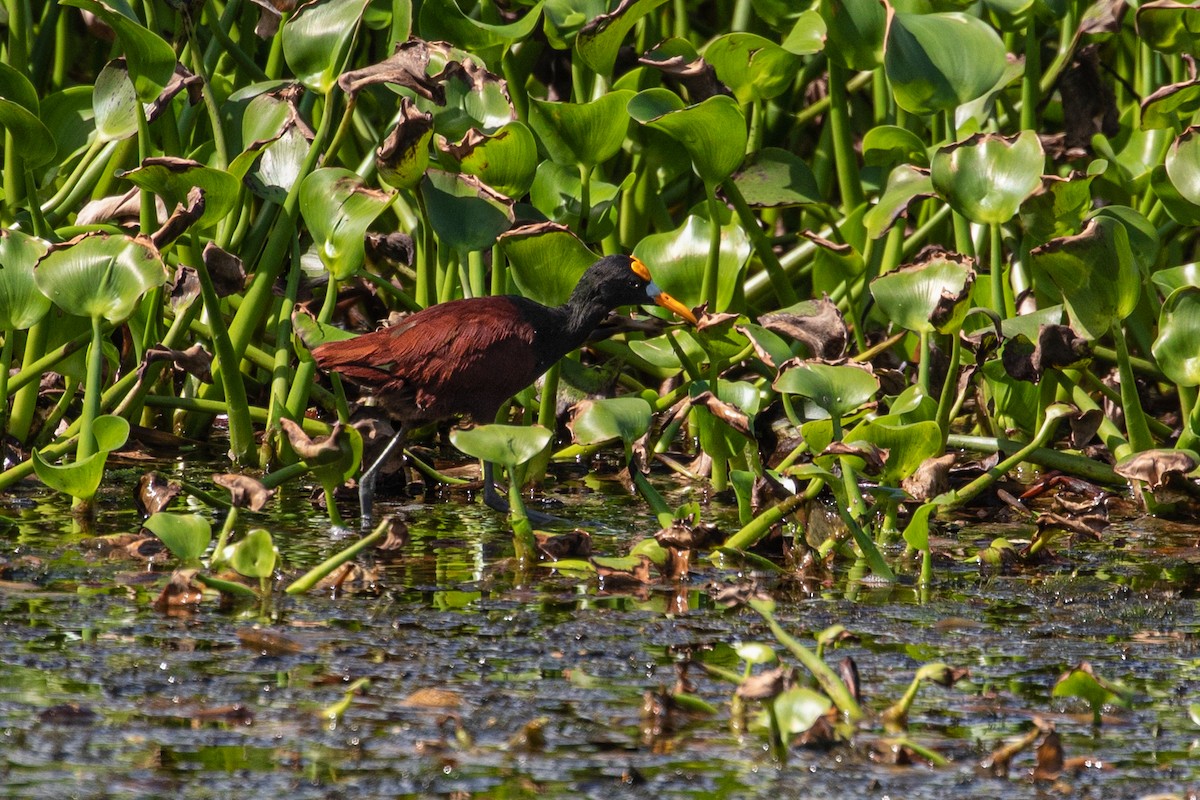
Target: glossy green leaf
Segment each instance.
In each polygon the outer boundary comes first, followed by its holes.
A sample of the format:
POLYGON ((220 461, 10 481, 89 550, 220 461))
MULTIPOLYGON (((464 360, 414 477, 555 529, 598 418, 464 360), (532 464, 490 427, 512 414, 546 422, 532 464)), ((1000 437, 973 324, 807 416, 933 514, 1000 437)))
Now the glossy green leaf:
POLYGON ((0 128, 9 132, 20 145, 20 156, 30 168, 40 166, 52 160, 57 152, 54 137, 39 117, 39 104, 35 88, 24 75, 4 62, 0 62, 0 128))
POLYGON ((431 223, 439 238, 445 243, 462 252, 483 250, 492 246, 498 236, 510 227, 513 221, 513 214, 510 202, 502 196, 498 195, 471 177, 430 169, 421 184, 420 190, 423 194, 431 223))
POLYGON ((581 445, 598 444, 617 439, 628 445, 645 434, 649 429, 653 418, 651 405, 640 397, 618 397, 584 401, 577 406, 569 425, 574 441, 581 445))
POLYGON ((745 119, 735 99, 726 95, 716 95, 694 105, 685 107, 677 96, 665 89, 650 89, 639 93, 630 100, 628 106, 629 114, 639 122, 666 133, 681 143, 687 151, 698 175, 709 185, 716 185, 732 174, 741 164, 744 158, 748 137, 745 119))
POLYGON ((523 122, 513 121, 503 126, 492 134, 484 134, 474 130, 459 143, 443 146, 443 154, 459 171, 475 176, 497 191, 511 198, 522 198, 532 186, 538 163, 537 143, 532 132, 523 122))
MULTIPOLYGON (((514 120, 515 114, 502 79, 476 65, 478 59, 464 52, 451 51, 447 53, 433 53, 444 58, 457 55, 462 61, 448 61, 440 78, 445 91, 445 103, 441 104, 422 97, 416 98, 415 102, 420 109, 432 114, 436 132, 452 141, 461 140, 472 128, 487 133, 493 133, 514 120)), ((431 67, 435 61, 431 57, 431 67)))
POLYGON ((939 251, 930 254, 922 262, 908 265, 875 278, 870 285, 870 291, 888 320, 908 330, 927 333, 935 331, 950 332, 959 330, 970 304, 970 291, 976 276, 969 260, 958 254, 939 251))
POLYGON ((842 417, 872 400, 879 389, 879 381, 871 372, 857 366, 827 364, 814 361, 802 361, 786 368, 775 380, 773 386, 779 392, 798 395, 807 399, 832 417, 842 417))
POLYGON ((430 143, 433 138, 434 126, 432 115, 422 111, 407 97, 402 97, 398 121, 375 153, 380 177, 392 187, 413 190, 422 179, 430 162, 430 143))
POLYGON ((611 12, 589 18, 588 22, 579 30, 575 40, 575 52, 586 65, 601 76, 608 76, 612 71, 620 47, 632 27, 649 12, 663 4, 667 0, 634 0, 620 4, 611 12))
POLYGON ((128 439, 130 428, 129 422, 122 417, 112 414, 106 414, 97 417, 93 422, 93 434, 98 450, 107 452, 117 450, 124 446, 128 439))
POLYGON ((735 97, 743 104, 771 99, 788 90, 795 83, 795 75, 801 64, 800 57, 786 50, 778 44, 756 34, 741 32, 730 32, 717 37, 706 46, 703 52, 705 61, 712 65, 721 81, 734 92, 735 97))
POLYGON ((1169 54, 1180 53, 1195 54, 1200 47, 1200 9, 1197 5, 1180 3, 1173 0, 1159 0, 1138 5, 1135 17, 1136 29, 1140 40, 1153 49, 1169 54))
POLYGON ((619 152, 626 138, 630 121, 626 107, 634 95, 633 91, 611 91, 598 99, 587 103, 553 102, 530 99, 530 124, 551 157, 557 164, 594 166, 608 160, 619 152))
POLYGON ((812 55, 824 51, 827 34, 827 29, 824 21, 819 12, 813 9, 809 9, 802 12, 797 16, 791 29, 781 44, 784 50, 799 56, 812 55))
POLYGON ((300 188, 300 208, 322 262, 333 277, 340 281, 349 278, 360 268, 364 259, 364 235, 373 221, 393 200, 394 196, 369 187, 356 173, 340 168, 323 168, 314 171, 305 178, 300 188))
POLYGON ((38 288, 58 306, 69 313, 90 318, 100 317, 110 322, 122 322, 130 316, 143 293, 166 282, 169 275, 160 255, 148 240, 101 234, 92 234, 57 247, 44 257, 35 270, 35 281, 38 288))
POLYGON ((520 18, 508 24, 493 24, 467 16, 454 0, 424 0, 420 5, 419 22, 421 37, 429 41, 446 41, 484 57, 489 62, 497 65, 504 50, 516 43, 528 38, 541 19, 541 1, 524 11, 520 18))
POLYGON ((92 86, 72 86, 50 95, 40 102, 40 117, 54 137, 59 161, 63 161, 86 146, 96 131, 93 106, 94 91, 92 86))
POLYGON ((865 132, 862 143, 863 158, 866 165, 891 168, 902 163, 918 167, 928 167, 928 157, 925 145, 917 135, 908 129, 892 125, 878 125, 865 132))
POLYGON ((522 295, 545 305, 554 306, 565 304, 579 279, 590 265, 599 258, 574 233, 562 226, 544 224, 527 226, 507 232, 500 237, 499 244, 509 261, 510 275, 522 295))
POLYGON ((1111 704, 1128 708, 1130 704, 1130 694, 1126 688, 1096 676, 1090 665, 1084 663, 1070 670, 1059 678, 1052 691, 1053 697, 1074 697, 1084 700, 1098 717, 1103 706, 1111 704))
POLYGON ((938 504, 931 502, 927 502, 918 507, 912 514, 902 536, 906 543, 915 550, 924 552, 929 550, 929 517, 938 509, 938 504))
MULTIPOLYGON (((696 403, 692 410, 697 426, 701 449, 712 457, 730 459, 740 453, 750 444, 751 440, 701 403, 696 403)), ((715 395, 717 399, 745 415, 751 425, 761 405, 761 396, 758 387, 746 381, 721 380, 715 383, 715 395)), ((693 399, 704 392, 713 390, 713 385, 706 381, 693 381, 689 387, 689 394, 693 399)))
POLYGON ((894 13, 888 26, 884 59, 885 70, 897 104, 911 113, 925 115, 948 111, 977 98, 995 87, 1006 69, 1006 51, 998 33, 979 18, 956 12, 919 14, 894 13))
POLYGON ((174 74, 177 62, 173 48, 163 39, 136 20, 118 11, 115 6, 93 0, 61 0, 63 4, 87 10, 103 20, 116 32, 120 47, 127 61, 129 74, 139 99, 144 103, 155 102, 174 74))
POLYGON ((1182 124, 1188 123, 1200 108, 1200 81, 1194 80, 1162 87, 1143 100, 1141 107, 1140 124, 1143 129, 1175 129, 1182 124))
POLYGON ((303 165, 311 148, 311 143, 299 128, 291 126, 276 138, 262 144, 254 169, 247 174, 247 184, 264 199, 280 203, 284 202, 291 187, 301 178, 303 165))
POLYGON ((1038 136, 1032 131, 1024 131, 1016 137, 1007 137, 991 134, 977 134, 964 141, 939 149, 932 160, 931 175, 934 188, 945 196, 952 208, 973 222, 981 224, 1004 224, 1016 215, 1023 201, 1041 185, 1044 156, 1038 136))
POLYGON ((925 460, 940 455, 943 449, 940 429, 936 421, 905 423, 893 418, 881 418, 858 424, 844 436, 846 442, 866 441, 888 451, 883 470, 878 477, 880 485, 896 487, 915 472, 925 460))
POLYGON ((281 32, 284 57, 293 74, 308 88, 320 94, 325 94, 335 83, 348 48, 355 36, 368 0, 328 0, 324 2, 310 2, 300 5, 283 26, 281 32))
POLYGON ((197 514, 158 512, 151 516, 143 523, 144 527, 154 533, 165 545, 176 558, 182 561, 195 561, 204 554, 212 540, 212 528, 209 520, 197 514))
POLYGON ((783 207, 822 202, 816 179, 807 163, 790 152, 779 148, 767 147, 749 156, 733 180, 749 206, 760 208, 783 207))
MULTIPOLYGON (((582 180, 577 168, 544 160, 538 167, 530 192, 530 200, 535 207, 552 221, 568 226, 574 230, 580 230, 580 217, 583 212, 582 180)), ((593 178, 589 183, 588 210, 586 231, 589 240, 593 241, 607 236, 616 227, 615 210, 622 193, 633 184, 635 176, 629 173, 619 186, 593 178)))
POLYGON ((229 562, 235 571, 246 577, 264 579, 272 576, 278 555, 270 533, 264 529, 259 528, 252 530, 239 542, 233 548, 229 562))
POLYGON ((1193 286, 1200 287, 1200 263, 1195 262, 1175 267, 1159 270, 1153 273, 1151 277, 1152 282, 1159 290, 1165 298, 1178 289, 1185 286, 1193 286))
POLYGON ((833 704, 827 695, 805 686, 792 686, 768 702, 773 704, 776 719, 782 733, 786 736, 795 736, 807 731, 832 708, 833 704))
POLYGON ((0 229, 0 332, 26 330, 43 317, 51 306, 50 299, 37 288, 34 278, 34 265, 46 253, 48 246, 46 242, 16 230, 0 229))
POLYGON ((1027 234, 1034 243, 1041 244, 1058 237, 1071 235, 1080 229, 1093 204, 1091 187, 1096 176, 1077 173, 1065 178, 1054 176, 1043 176, 1041 189, 1027 198, 1020 208, 1020 220, 1027 234))
POLYGON ((1188 226, 1200 226, 1200 207, 1187 200, 1177 189, 1171 180, 1164 165, 1160 164, 1154 167, 1151 174, 1151 187, 1155 196, 1162 204, 1170 218, 1181 225, 1188 226))
POLYGON ((1054 240, 1031 251, 1030 262, 1036 275, 1041 274, 1058 287, 1074 328, 1090 338, 1095 339, 1105 335, 1114 323, 1125 318, 1132 312, 1140 293, 1140 280, 1124 225, 1111 218, 1099 217, 1092 220, 1081 234, 1054 240))
POLYGON ((93 110, 96 123, 97 134, 102 141, 119 141, 137 134, 137 104, 140 102, 126 66, 122 63, 110 62, 101 71, 96 80, 93 96, 93 110))
MULTIPOLYGON (((690 308, 702 302, 701 286, 709 252, 709 240, 712 223, 707 219, 693 215, 687 217, 682 226, 673 231, 646 236, 635 248, 634 254, 649 267, 656 282, 665 291, 690 308)), ((747 235, 739 225, 732 223, 721 228, 718 269, 717 309, 727 309, 732 303, 741 280, 741 275, 752 249, 747 235)))
POLYGON ((923 197, 934 197, 935 193, 929 171, 909 164, 902 164, 892 169, 884 192, 875 205, 866 212, 863 219, 868 235, 872 238, 879 238, 893 225, 898 218, 906 217, 909 204, 915 199, 923 197))
POLYGON ((843 66, 856 71, 871 71, 883 63, 884 41, 887 20, 884 5, 873 0, 821 0, 819 10, 827 28, 828 43, 826 50, 831 58, 843 66))
POLYGON ((468 429, 455 429, 450 433, 451 444, 467 455, 514 469, 540 455, 553 438, 553 431, 540 426, 522 426, 498 424, 487 424, 468 429))
POLYGON ((1165 167, 1170 180, 1181 196, 1194 205, 1200 205, 1200 128, 1193 127, 1187 129, 1174 141, 1165 158, 1165 167))
POLYGON ((1152 346, 1153 355, 1162 372, 1175 384, 1187 386, 1200 385, 1200 318, 1200 286, 1183 286, 1172 292, 1160 310, 1158 334, 1152 346))
POLYGON ((88 500, 94 497, 102 479, 108 451, 101 450, 77 461, 61 465, 51 464, 43 460, 38 450, 34 449, 31 453, 35 474, 45 485, 56 491, 84 500, 88 500))
POLYGON ((158 157, 145 159, 141 166, 131 170, 119 172, 118 176, 160 196, 169 210, 179 205, 187 205, 187 195, 192 188, 198 187, 204 191, 205 206, 203 215, 194 225, 199 229, 209 228, 221 221, 231 212, 236 204, 240 189, 240 182, 228 172, 205 166, 193 160, 169 157, 158 157))

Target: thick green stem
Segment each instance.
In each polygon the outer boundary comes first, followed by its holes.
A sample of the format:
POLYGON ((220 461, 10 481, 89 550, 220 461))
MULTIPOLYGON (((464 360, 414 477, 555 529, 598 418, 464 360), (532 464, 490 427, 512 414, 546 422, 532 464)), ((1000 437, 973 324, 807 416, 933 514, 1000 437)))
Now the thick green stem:
POLYGON ((1057 414, 1051 413, 1046 418, 1037 434, 1033 440, 968 484, 960 489, 943 495, 947 501, 941 504, 943 510, 952 510, 965 506, 1021 462, 1028 460, 1051 439, 1061 417, 1057 414))
POLYGON ((1002 244, 1001 229, 999 225, 994 223, 989 225, 990 243, 990 279, 992 309, 1003 319, 1009 316, 1008 310, 1009 304, 1006 300, 1006 295, 1004 277, 1004 264, 1002 258, 1002 244))
POLYGON ((943 444, 949 433, 951 418, 958 392, 958 381, 960 369, 961 343, 960 331, 956 330, 951 333, 951 348, 947 372, 938 401, 937 419, 941 433, 943 444))
POLYGON ((828 113, 834 151, 838 185, 842 200, 842 209, 846 214, 863 204, 866 196, 858 177, 858 165, 849 118, 849 108, 846 83, 847 79, 846 69, 831 59, 829 63, 829 104, 828 113))
POLYGON ((1154 445, 1137 389, 1137 385, 1122 327, 1120 322, 1115 322, 1111 330, 1117 354, 1117 363, 1120 379, 1121 403, 1126 422, 1126 432, 1132 452, 1137 453, 1151 449, 1154 445))
POLYGON ((719 267, 721 236, 721 223, 720 206, 716 194, 716 185, 705 182, 705 187, 710 228, 709 250, 705 270, 702 281, 701 293, 702 301, 706 303, 710 312, 718 310, 717 301, 717 293, 719 286, 719 267))
POLYGON ((88 356, 85 392, 80 420, 80 432, 76 450, 76 461, 81 460, 97 452, 97 445, 93 433, 93 422, 99 414, 101 401, 103 370, 103 333, 104 329, 103 318, 95 315, 92 319, 92 337, 88 356))
POLYGON ((722 190, 737 214, 743 228, 749 235, 756 254, 763 266, 777 300, 781 306, 788 306, 797 302, 797 296, 774 250, 770 240, 760 225, 733 179, 727 179, 722 184, 722 190))

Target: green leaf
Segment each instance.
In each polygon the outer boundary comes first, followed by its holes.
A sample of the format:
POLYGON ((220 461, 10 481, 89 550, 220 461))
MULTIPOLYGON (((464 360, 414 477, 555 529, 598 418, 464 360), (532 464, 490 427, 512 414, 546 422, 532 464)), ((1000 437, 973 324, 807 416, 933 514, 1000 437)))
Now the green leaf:
POLYGON ((1111 704, 1128 708, 1131 704, 1131 694, 1128 689, 1116 683, 1106 680, 1095 674, 1090 664, 1084 662, 1060 676, 1053 689, 1052 697, 1075 697, 1083 700, 1089 705, 1098 723, 1102 707, 1111 704))
MULTIPOLYGON (((656 283, 666 292, 690 308, 703 301, 701 287, 709 252, 709 241, 712 222, 702 217, 688 215, 682 226, 673 231, 645 236, 635 248, 634 254, 650 268, 656 283)), ((731 307, 741 284, 741 276, 751 251, 751 245, 747 235, 740 225, 732 223, 721 228, 718 268, 717 310, 731 307)))
POLYGON ((626 36, 636 23, 649 12, 663 4, 667 0, 633 0, 618 5, 616 11, 591 18, 579 31, 575 41, 575 52, 586 65, 601 76, 610 76, 620 47, 626 36))
POLYGON ((813 361, 801 361, 785 369, 774 382, 773 387, 780 392, 799 395, 807 399, 832 417, 839 418, 869 402, 879 390, 879 381, 871 372, 857 366, 845 365, 834 365, 813 361))
POLYGON ((828 696, 805 686, 793 686, 780 694, 770 701, 774 706, 776 718, 782 733, 786 736, 794 736, 807 731, 832 708, 833 703, 828 696))
POLYGON ((1167 174, 1174 186, 1181 196, 1194 205, 1200 205, 1200 132, 1200 128, 1192 127, 1186 130, 1174 141, 1167 154, 1164 162, 1167 174))
POLYGON ((197 187, 204 191, 205 207, 203 215, 195 224, 196 229, 209 228, 221 221, 232 211, 237 201, 240 190, 240 182, 232 175, 224 171, 205 166, 193 160, 171 157, 157 157, 144 159, 141 166, 132 170, 117 172, 118 176, 160 196, 169 210, 180 204, 186 205, 187 195, 192 188, 197 187))
POLYGON ((283 52, 286 62, 299 81, 308 88, 320 94, 326 94, 335 83, 348 47, 355 36, 368 0, 328 0, 324 2, 310 2, 302 4, 286 22, 281 30, 283 52))
POLYGON ((892 168, 900 164, 914 165, 920 167, 928 167, 928 157, 925 146, 919 137, 908 129, 893 125, 877 125, 865 133, 862 143, 863 159, 866 164, 872 166, 892 168))
POLYGON ((885 71, 898 106, 914 114, 929 115, 951 110, 981 96, 996 86, 1005 72, 1006 51, 998 33, 979 18, 956 12, 917 14, 895 13, 889 21, 884 57, 885 71))
POLYGON ((827 28, 828 45, 825 49, 830 58, 843 66, 856 71, 871 71, 883 63, 884 39, 887 21, 884 5, 874 0, 820 0, 820 13, 827 28))
POLYGON ((361 267, 365 255, 364 236, 371 224, 379 214, 391 204, 394 196, 369 187, 357 174, 343 168, 323 168, 314 171, 305 178, 300 189, 300 208, 322 262, 333 277, 340 281, 348 279, 361 267))
POLYGON ((1200 339, 1200 286, 1182 286, 1171 293, 1160 311, 1158 334, 1152 346, 1152 353, 1161 370, 1173 383, 1185 386, 1200 386, 1200 348, 1196 347, 1200 339))
POLYGON ((8 131, 20 145, 19 152, 21 157, 29 167, 38 167, 51 161, 56 154, 57 149, 53 135, 39 117, 39 107, 37 95, 31 82, 21 73, 4 62, 0 62, 0 127, 8 131))
POLYGON ((117 450, 126 444, 130 430, 130 423, 122 417, 111 414, 105 414, 97 417, 93 422, 93 434, 98 450, 107 452, 117 450))
POLYGON ((88 500, 94 497, 102 479, 108 450, 101 450, 77 461, 61 465, 53 465, 43 460, 38 450, 34 449, 31 453, 35 473, 44 484, 54 490, 82 500, 88 500))
POLYGON ((757 664, 772 663, 776 661, 778 657, 773 648, 767 645, 757 642, 743 643, 737 642, 733 644, 733 648, 739 658, 749 664, 757 664))
POLYGON ((803 160, 784 149, 767 147, 749 156, 733 180, 749 206, 760 208, 788 207, 805 204, 823 203, 813 171, 803 160))
POLYGON ((50 299, 37 288, 34 277, 34 265, 47 251, 49 244, 27 234, 5 228, 0 230, 0 331, 7 332, 25 330, 41 320, 51 306, 50 299))
POLYGON ((126 67, 123 63, 110 62, 101 71, 96 79, 92 101, 97 133, 101 141, 107 142, 127 139, 137 133, 139 99, 126 67))
POLYGON ((93 86, 72 86, 50 95, 41 102, 40 118, 53 135, 56 146, 59 162, 64 161, 86 146, 96 130, 93 107, 93 86))
POLYGON ((154 533, 166 546, 176 558, 182 561, 194 561, 204 554, 212 540, 212 530, 210 522, 205 518, 197 514, 186 514, 166 512, 156 512, 143 523, 144 527, 154 533))
POLYGON ((1141 102, 1140 126, 1144 129, 1175 129, 1182 124, 1186 124, 1200 108, 1200 81, 1194 80, 1159 88, 1141 102))
POLYGON ((455 429, 450 434, 451 443, 459 450, 470 456, 501 465, 511 470, 531 460, 543 452, 553 438, 553 431, 540 426, 521 426, 497 424, 487 424, 465 430, 455 429))
POLYGON ((430 169, 423 180, 420 189, 424 197, 431 225, 439 238, 446 244, 462 252, 483 250, 492 246, 499 235, 508 229, 513 221, 513 213, 509 199, 496 194, 474 178, 430 169))
POLYGON ((628 103, 629 114, 640 123, 664 132, 680 142, 688 152, 697 173, 709 186, 718 184, 738 169, 744 159, 748 136, 745 119, 735 99, 726 95, 716 95, 694 105, 685 107, 676 95, 665 89, 651 89, 637 93, 628 103))
POLYGON ((510 276, 522 295, 548 306, 556 306, 566 303, 579 279, 590 265, 599 258, 574 233, 562 226, 549 224, 535 224, 508 231, 499 237, 499 244, 509 261, 510 276))
POLYGON ((955 332, 960 328, 969 306, 970 293, 975 277, 970 260, 956 253, 938 251, 928 254, 925 261, 908 265, 875 278, 870 285, 871 293, 887 318, 892 322, 908 330, 929 333, 934 331, 955 332))
POLYGON ((827 29, 824 21, 819 12, 809 8, 798 15, 793 26, 783 41, 781 45, 787 52, 800 56, 813 55, 824 50, 827 33, 827 29))
POLYGON ((866 212, 863 219, 868 235, 874 239, 879 238, 892 226, 896 219, 907 216, 907 210, 910 203, 918 197, 931 197, 935 195, 929 171, 909 164, 902 164, 892 169, 884 192, 875 205, 866 212))
POLYGON ((88 235, 55 247, 41 260, 35 271, 35 281, 39 289, 59 307, 71 314, 91 318, 99 317, 114 323, 122 322, 130 316, 143 293, 152 288, 163 284, 169 277, 166 267, 156 249, 145 239, 137 239, 100 233, 88 235))
POLYGON ((1200 46, 1200 8, 1193 4, 1184 4, 1168 0, 1156 2, 1140 3, 1134 17, 1139 40, 1155 50, 1168 54, 1181 53, 1194 54, 1200 46))
MULTIPOLYGON (((579 229, 581 216, 583 212, 583 185, 577 168, 544 160, 538 167, 530 192, 530 200, 533 206, 553 221, 570 227, 574 230, 579 229)), ((617 204, 621 196, 633 183, 636 176, 629 172, 619 186, 593 178, 589 182, 588 212, 586 230, 590 241, 601 239, 611 233, 616 223, 615 215, 617 204)))
POLYGON ((639 397, 619 397, 584 401, 577 405, 569 427, 575 442, 581 445, 598 444, 619 438, 627 447, 647 432, 651 425, 653 413, 649 403, 639 397))
POLYGON ((931 176, 934 188, 946 197, 952 208, 973 222, 981 224, 1004 224, 1016 215, 1023 201, 1041 185, 1044 156, 1038 136, 1032 131, 1022 131, 1017 137, 1006 137, 994 134, 977 134, 961 142, 939 149, 933 158, 931 176))
POLYGON ((253 578, 269 578, 273 573, 278 554, 269 531, 259 528, 250 531, 245 538, 234 546, 229 562, 233 569, 243 576, 253 578))
POLYGON ((925 552, 929 550, 929 518, 938 509, 938 504, 931 502, 927 502, 918 507, 913 513, 902 535, 906 543, 915 550, 925 552))
POLYGON ((1021 224, 1034 244, 1041 244, 1055 238, 1072 234, 1080 229, 1092 206, 1091 184, 1097 175, 1076 173, 1066 178, 1044 175, 1042 189, 1026 199, 1019 212, 1021 224))
POLYGON ((483 134, 475 129, 458 143, 444 146, 441 152, 460 171, 477 177, 490 187, 511 198, 523 197, 532 185, 538 163, 537 144, 531 129, 521 122, 513 121, 501 127, 494 134, 483 134))
POLYGON ((532 34, 541 18, 541 2, 526 10, 521 18, 509 24, 492 24, 469 17, 462 12, 455 0, 425 0, 420 4, 419 25, 422 38, 428 41, 446 41, 479 55, 492 64, 497 64, 504 51, 514 44, 526 39, 532 34))
POLYGON ((1088 338, 1096 339, 1106 334, 1114 323, 1125 318, 1133 311, 1140 293, 1140 278, 1133 260, 1128 234, 1124 225, 1111 217, 1097 217, 1078 235, 1056 239, 1031 251, 1030 263, 1035 273, 1046 277, 1059 289, 1073 327, 1088 338))
POLYGON ((585 103, 553 102, 530 98, 530 124, 555 163, 574 167, 578 165, 595 166, 608 160, 619 152, 626 138, 630 119, 626 108, 635 93, 627 90, 611 91, 595 101, 585 103))
POLYGON ((897 487, 917 470, 925 460, 940 455, 943 449, 940 429, 936 421, 901 423, 898 419, 885 417, 866 421, 855 426, 844 438, 846 442, 866 441, 888 451, 884 468, 878 477, 879 483, 884 486, 897 487))
POLYGON ((402 97, 398 121, 376 152, 379 173, 383 180, 393 187, 412 190, 417 186, 423 177, 430 161, 430 142, 433 138, 434 126, 432 115, 422 111, 407 97, 402 97))
POLYGON ((741 32, 731 32, 719 36, 710 42, 703 51, 704 58, 715 70, 719 79, 733 91, 738 101, 744 104, 772 99, 790 88, 795 83, 795 74, 801 63, 800 57, 786 50, 776 43, 756 34, 741 32))
POLYGON ((98 16, 115 31, 127 61, 129 74, 141 103, 150 103, 156 100, 173 77, 177 62, 173 48, 162 38, 142 25, 138 20, 132 19, 111 6, 96 0, 62 0, 62 4, 84 9, 98 16))

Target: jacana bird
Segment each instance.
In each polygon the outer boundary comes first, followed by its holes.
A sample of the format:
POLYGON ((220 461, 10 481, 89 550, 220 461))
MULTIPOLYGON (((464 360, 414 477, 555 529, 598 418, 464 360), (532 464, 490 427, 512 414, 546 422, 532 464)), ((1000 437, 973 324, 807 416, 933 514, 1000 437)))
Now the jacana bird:
MULTIPOLYGON (((491 423, 504 402, 531 384, 561 358, 583 344, 599 323, 617 307, 655 302, 695 325, 693 312, 657 287, 642 261, 625 255, 611 255, 594 262, 583 274, 565 306, 548 307, 521 296, 492 296, 456 300, 428 307, 405 318, 400 324, 347 340, 325 343, 311 351, 319 367, 339 373, 374 397, 400 427, 396 435, 359 479, 362 525, 369 527, 376 475, 391 453, 402 444, 410 429, 464 414, 479 423, 491 423)), ((484 462, 484 501, 493 508, 505 508, 492 483, 492 465, 484 462)))

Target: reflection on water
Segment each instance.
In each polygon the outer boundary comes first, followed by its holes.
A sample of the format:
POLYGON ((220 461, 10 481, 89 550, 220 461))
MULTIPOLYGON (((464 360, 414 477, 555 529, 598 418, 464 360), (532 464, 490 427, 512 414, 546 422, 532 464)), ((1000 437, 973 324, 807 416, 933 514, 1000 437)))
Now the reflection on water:
MULTIPOLYGON (((772 640, 756 614, 719 607, 711 598, 716 588, 740 577, 700 560, 689 584, 606 596, 594 582, 545 570, 521 579, 511 569, 509 534, 501 518, 463 499, 401 506, 412 538, 404 549, 377 566, 377 590, 337 596, 275 597, 265 616, 257 605, 205 603, 197 613, 167 617, 151 607, 171 568, 103 554, 86 544, 91 536, 136 531, 139 520, 122 485, 104 493, 96 531, 83 532, 67 513, 68 501, 32 491, 0 499, 0 586, 0 790, 4 797, 388 797, 839 797, 1040 797, 1047 789, 1025 779, 1033 757, 1020 756, 1009 779, 980 778, 974 767, 987 752, 1025 731, 1035 714, 1056 722, 1069 756, 1093 755, 1106 766, 1063 779, 1076 796, 1111 797, 1180 790, 1197 779, 1187 707, 1198 685, 1195 530, 1145 520, 1120 531, 1125 548, 1092 542, 1062 549, 1057 561, 1035 572, 982 578, 965 557, 998 535, 996 527, 960 533, 925 604, 911 585, 883 587, 850 582, 844 573, 821 587, 778 586, 780 620, 800 638, 838 623, 855 635, 826 656, 856 660, 869 709, 877 714, 902 694, 918 665, 936 660, 970 668, 971 678, 953 689, 923 688, 910 716, 910 738, 952 760, 946 768, 884 766, 874 759, 882 730, 870 720, 850 747, 794 751, 786 767, 771 762, 761 732, 731 730, 730 687, 693 668, 686 675, 716 715, 678 714, 656 735, 643 726, 644 694, 673 686, 679 664, 691 658, 740 671, 731 643, 772 640), (1085 707, 1050 695, 1056 678, 1081 660, 1136 690, 1132 710, 1110 709, 1098 734, 1085 707), (366 678, 370 687, 350 699, 340 720, 326 716, 354 681, 366 678), (255 628, 285 637, 286 647, 259 648, 255 628)), ((252 524, 270 529, 289 573, 299 573, 342 548, 352 533, 333 530, 294 488, 252 524)), ((650 513, 613 483, 600 492, 574 492, 562 514, 590 521, 596 551, 615 556, 654 528, 650 513)), ((732 525, 733 509, 705 512, 732 525)))

